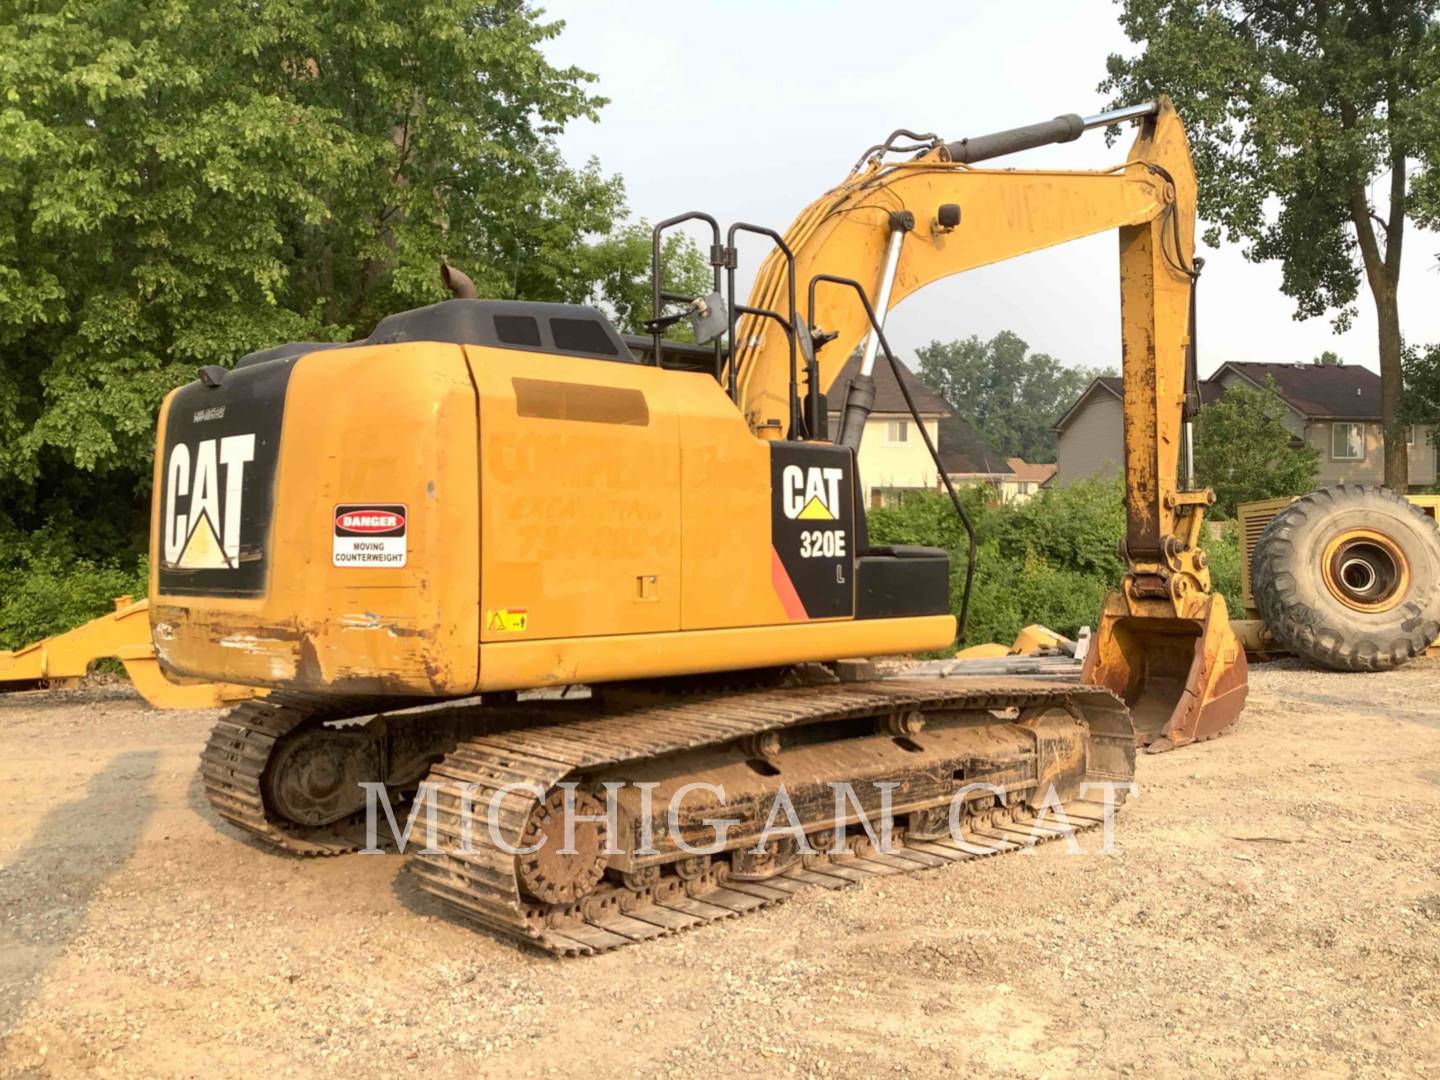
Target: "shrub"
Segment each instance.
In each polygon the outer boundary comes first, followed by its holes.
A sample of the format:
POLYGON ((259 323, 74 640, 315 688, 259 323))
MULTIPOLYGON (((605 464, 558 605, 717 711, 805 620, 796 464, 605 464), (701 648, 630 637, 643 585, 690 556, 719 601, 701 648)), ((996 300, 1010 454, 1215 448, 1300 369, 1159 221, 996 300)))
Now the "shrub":
POLYGON ((80 554, 68 533, 45 529, 24 537, 16 531, 0 528, 0 649, 13 649, 70 629, 113 609, 113 598, 128 594, 138 598, 146 595, 148 570, 144 556, 125 546, 109 555, 80 554))
POLYGON ((1244 618, 1240 575, 1242 559, 1239 538, 1239 526, 1237 521, 1214 522, 1203 540, 1202 547, 1208 556, 1213 590, 1225 597, 1229 618, 1244 618))
MULTIPOLYGON (((1117 548, 1125 529, 1123 490, 1118 479, 1084 481, 1065 488, 1045 488, 1026 503, 996 505, 988 488, 972 488, 960 493, 976 527, 979 544, 966 643, 1011 642, 1022 627, 1037 622, 1072 638, 1083 625, 1096 626, 1106 592, 1119 587, 1125 569, 1117 548)), ((871 510, 867 519, 873 543, 906 543, 942 547, 951 553, 951 606, 958 614, 963 594, 967 543, 947 497, 917 492, 896 507, 871 510)), ((1238 536, 1232 522, 1205 541, 1216 590, 1224 593, 1231 615, 1240 611, 1238 536)))
MULTIPOLYGON (((1009 642, 1024 625, 1037 622, 1072 637, 1082 625, 1095 625, 1106 591, 1118 585, 1123 572, 1116 545, 1125 528, 1123 501, 1118 481, 1086 481, 1066 488, 1044 489, 1026 503, 999 505, 988 488, 972 488, 960 493, 976 527, 979 544, 966 640, 970 643, 1009 642)), ((964 587, 966 540, 947 497, 919 492, 896 507, 871 510, 868 519, 871 542, 923 544, 945 548, 951 555, 951 602, 958 614, 964 587)))

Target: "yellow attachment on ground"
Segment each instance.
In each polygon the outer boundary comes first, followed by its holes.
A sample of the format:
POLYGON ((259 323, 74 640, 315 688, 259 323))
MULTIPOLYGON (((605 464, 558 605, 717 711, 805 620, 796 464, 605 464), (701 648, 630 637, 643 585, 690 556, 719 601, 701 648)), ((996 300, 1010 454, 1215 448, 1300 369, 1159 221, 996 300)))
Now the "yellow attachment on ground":
POLYGON ((962 660, 991 659, 1001 659, 1011 655, 1010 647, 997 643, 985 643, 964 648, 955 652, 955 659, 962 660))
POLYGON ((1036 656, 1047 650, 1060 649, 1068 641, 1041 624, 1031 624, 1020 631, 1012 644, 1008 647, 997 643, 986 643, 968 647, 956 652, 955 658, 960 660, 977 659, 1000 659, 1009 656, 1036 656))
POLYGON ((74 629, 14 651, 0 651, 0 692, 64 687, 78 683, 95 660, 112 657, 121 661, 136 690, 155 708, 194 709, 217 707, 265 693, 254 689, 229 684, 194 681, 179 684, 168 679, 159 668, 152 643, 147 598, 136 602, 127 596, 115 599, 115 610, 74 629))

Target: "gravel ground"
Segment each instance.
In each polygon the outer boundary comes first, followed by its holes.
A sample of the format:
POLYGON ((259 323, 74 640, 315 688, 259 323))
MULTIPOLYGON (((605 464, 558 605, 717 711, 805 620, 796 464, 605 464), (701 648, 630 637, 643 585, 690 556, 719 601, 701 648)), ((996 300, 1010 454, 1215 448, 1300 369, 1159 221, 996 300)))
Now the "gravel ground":
POLYGON ((1440 1069, 1440 662, 1424 661, 1387 675, 1320 675, 1284 662, 1253 668, 1251 704, 1233 735, 1139 763, 1140 794, 1120 816, 1117 853, 1072 855, 1060 844, 835 893, 821 890, 765 912, 597 958, 558 962, 495 940, 448 916, 416 887, 395 856, 355 856, 308 862, 267 853, 215 819, 196 781, 196 758, 214 714, 152 712, 122 687, 0 697, 0 805, 10 826, 0 838, 0 1075, 220 1075, 475 1076, 930 1076, 953 1070, 992 1076, 1259 1073, 1422 1075, 1440 1069))

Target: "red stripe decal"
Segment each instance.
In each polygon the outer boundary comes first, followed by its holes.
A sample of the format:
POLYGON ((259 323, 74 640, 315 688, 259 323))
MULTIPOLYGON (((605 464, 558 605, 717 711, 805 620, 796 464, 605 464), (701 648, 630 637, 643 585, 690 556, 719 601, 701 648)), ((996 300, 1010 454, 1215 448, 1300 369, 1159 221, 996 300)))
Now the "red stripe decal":
POLYGON ((808 621, 809 617, 788 574, 778 554, 772 546, 772 585, 777 596, 780 600, 788 618, 792 621, 808 621))

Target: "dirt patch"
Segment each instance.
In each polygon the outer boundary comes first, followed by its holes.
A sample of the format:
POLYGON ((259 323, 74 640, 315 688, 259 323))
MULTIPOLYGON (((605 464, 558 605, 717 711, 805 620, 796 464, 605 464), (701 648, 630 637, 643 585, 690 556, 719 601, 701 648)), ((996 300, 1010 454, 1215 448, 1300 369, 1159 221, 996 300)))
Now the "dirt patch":
POLYGON ((947 1071, 987 1074, 1433 1073, 1440 1058, 1440 664, 1426 661, 1383 675, 1321 675, 1284 663, 1253 667, 1251 705, 1233 735, 1139 763, 1140 796, 1120 816, 1117 854, 1070 856, 1061 844, 848 890, 808 894, 766 912, 597 958, 558 962, 495 940, 444 914, 389 855, 308 861, 269 854, 214 818, 196 782, 196 757, 216 713, 157 713, 117 688, 0 697, 0 920, 0 1073, 19 1075, 248 1075, 282 1068, 286 1075, 566 1076, 678 1075, 928 1076, 947 1071))

